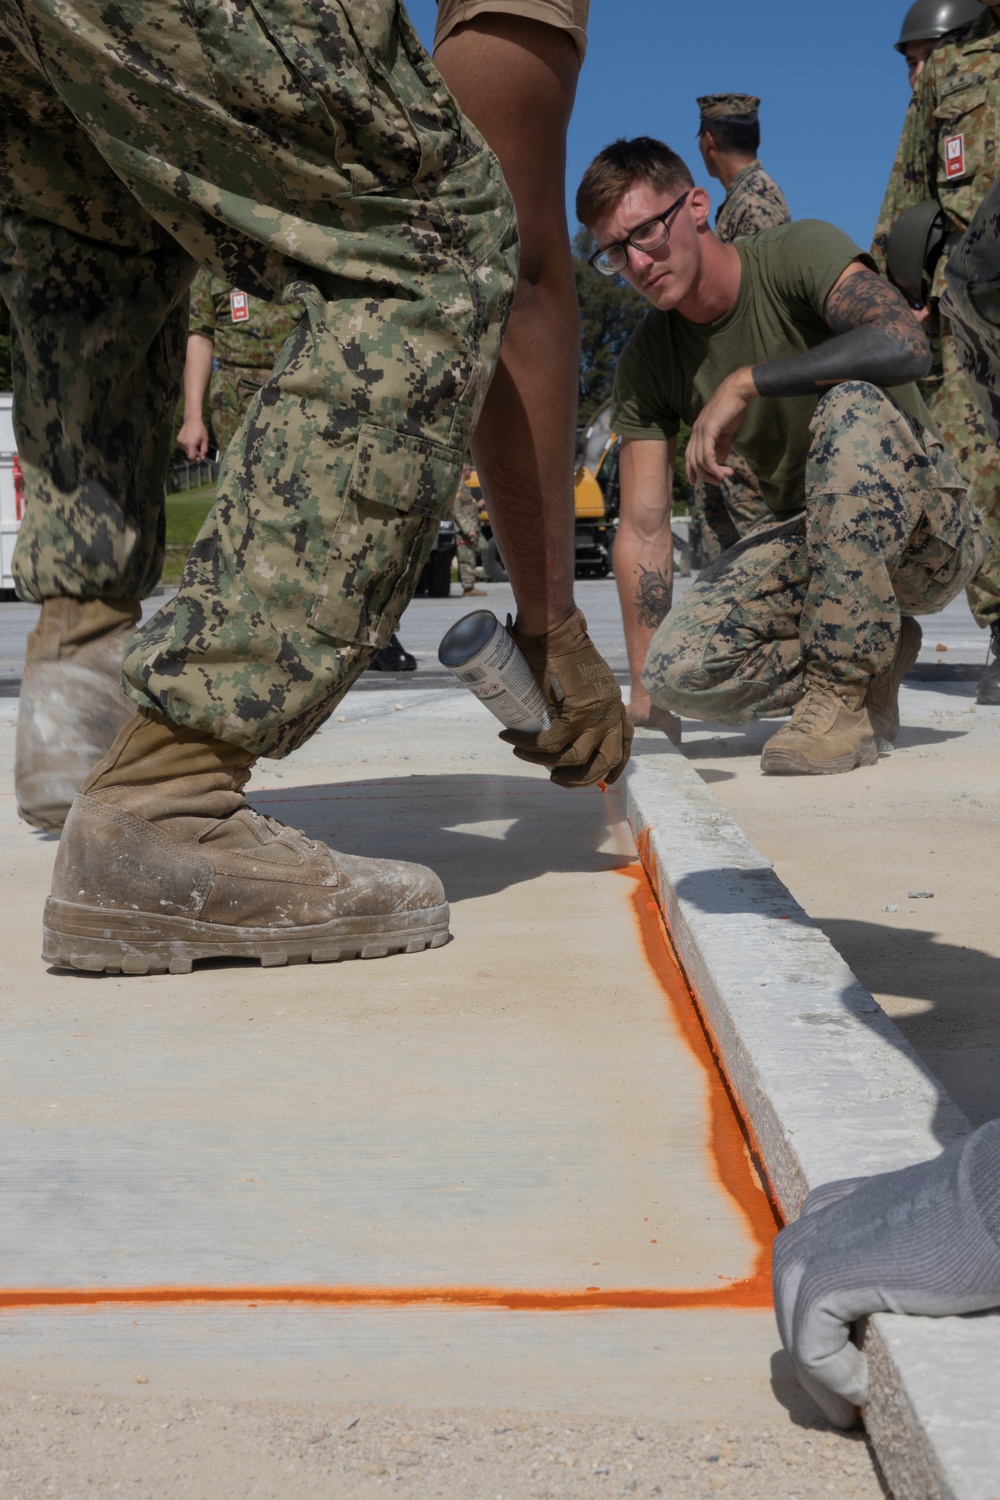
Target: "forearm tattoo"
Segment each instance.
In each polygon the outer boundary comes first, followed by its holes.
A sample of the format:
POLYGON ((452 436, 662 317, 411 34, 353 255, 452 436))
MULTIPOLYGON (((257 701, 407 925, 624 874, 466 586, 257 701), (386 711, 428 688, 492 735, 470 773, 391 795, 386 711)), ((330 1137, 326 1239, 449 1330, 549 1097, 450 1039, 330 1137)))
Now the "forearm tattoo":
POLYGON ((801 354, 753 367, 752 376, 759 393, 764 396, 788 396, 821 393, 835 383, 847 380, 865 381, 882 386, 895 386, 924 376, 931 367, 931 354, 925 335, 899 291, 867 268, 849 277, 829 294, 823 313, 834 337, 801 354))
POLYGON ((654 629, 661 623, 670 610, 672 599, 672 584, 661 570, 652 566, 644 567, 640 566, 635 598, 639 620, 645 626, 654 629))
POLYGON ((864 324, 874 324, 916 352, 923 349, 926 339, 911 310, 899 290, 872 270, 865 268, 845 279, 828 294, 824 310, 824 317, 834 334, 843 334, 864 324))

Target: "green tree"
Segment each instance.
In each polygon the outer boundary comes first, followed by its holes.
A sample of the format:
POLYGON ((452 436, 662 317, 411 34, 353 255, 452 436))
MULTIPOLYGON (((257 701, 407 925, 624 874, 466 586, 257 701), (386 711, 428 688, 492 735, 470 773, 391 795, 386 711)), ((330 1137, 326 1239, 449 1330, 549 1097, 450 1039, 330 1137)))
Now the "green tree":
POLYGON ((581 351, 578 424, 584 426, 597 408, 610 397, 618 358, 628 338, 646 311, 644 299, 619 277, 602 277, 587 264, 587 257, 594 252, 595 244, 588 230, 580 228, 573 243, 575 279, 581 314, 581 351))

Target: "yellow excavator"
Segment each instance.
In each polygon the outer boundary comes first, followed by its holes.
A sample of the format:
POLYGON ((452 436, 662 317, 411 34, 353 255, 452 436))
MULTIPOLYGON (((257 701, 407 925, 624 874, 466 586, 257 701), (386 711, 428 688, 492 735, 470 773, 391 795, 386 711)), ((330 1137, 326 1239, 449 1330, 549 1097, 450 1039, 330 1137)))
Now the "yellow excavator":
MULTIPOLYGON (((576 577, 606 577, 610 571, 614 535, 618 511, 618 440, 610 425, 611 402, 605 402, 594 414, 579 440, 574 478, 576 577)), ((505 581, 507 577, 492 530, 478 474, 474 470, 465 481, 480 503, 480 525, 484 540, 482 565, 487 581, 505 581)))
POLYGON ((613 545, 619 510, 618 456, 620 446, 618 438, 611 426, 611 402, 607 401, 594 412, 578 443, 574 488, 576 527, 576 576, 605 577, 610 572, 613 545))

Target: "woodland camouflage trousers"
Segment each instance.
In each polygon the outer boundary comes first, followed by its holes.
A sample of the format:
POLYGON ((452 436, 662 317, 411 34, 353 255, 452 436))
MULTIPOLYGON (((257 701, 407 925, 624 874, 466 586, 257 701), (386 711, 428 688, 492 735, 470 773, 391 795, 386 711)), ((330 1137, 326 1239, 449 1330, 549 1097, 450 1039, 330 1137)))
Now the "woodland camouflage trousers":
POLYGON ((848 382, 837 386, 817 403, 805 479, 804 510, 788 519, 764 522, 703 572, 653 636, 642 679, 655 704, 683 715, 736 724, 789 712, 812 681, 864 686, 892 664, 901 614, 937 613, 956 596, 979 566, 990 542, 956 467, 936 438, 906 415, 883 390, 866 383, 848 382))
POLYGON ((733 472, 720 486, 700 480, 693 482, 690 502, 691 516, 700 531, 701 557, 705 564, 712 562, 758 524, 772 515, 761 493, 755 477, 746 460, 736 450, 730 450, 725 463, 733 472))
POLYGON ((498 164, 454 103, 395 0, 117 0, 0 0, 0 224, 0 289, 12 312, 15 367, 15 426, 28 480, 28 511, 15 565, 23 596, 123 597, 147 592, 158 576, 163 535, 162 483, 183 358, 188 286, 198 264, 264 301, 298 301, 306 310, 247 414, 223 462, 215 507, 194 546, 178 594, 133 638, 124 666, 125 687, 137 704, 263 755, 285 755, 316 729, 398 623, 452 497, 476 416, 494 369, 516 274, 515 218, 498 164))

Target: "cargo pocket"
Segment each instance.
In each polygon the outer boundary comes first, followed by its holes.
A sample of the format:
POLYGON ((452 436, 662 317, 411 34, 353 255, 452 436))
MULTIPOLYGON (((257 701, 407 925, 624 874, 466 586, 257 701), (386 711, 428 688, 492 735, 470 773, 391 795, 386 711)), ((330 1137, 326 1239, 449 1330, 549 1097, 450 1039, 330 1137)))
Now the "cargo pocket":
POLYGON ((978 511, 969 504, 964 490, 939 491, 930 508, 924 510, 909 539, 892 578, 893 589, 903 613, 928 614, 943 610, 977 572, 989 548, 989 540, 978 511))
POLYGON ((333 530, 326 567, 309 621, 314 630, 335 640, 378 648, 386 644, 415 588, 432 546, 440 520, 455 494, 463 460, 463 451, 384 428, 364 425, 360 430, 343 508, 333 530))

